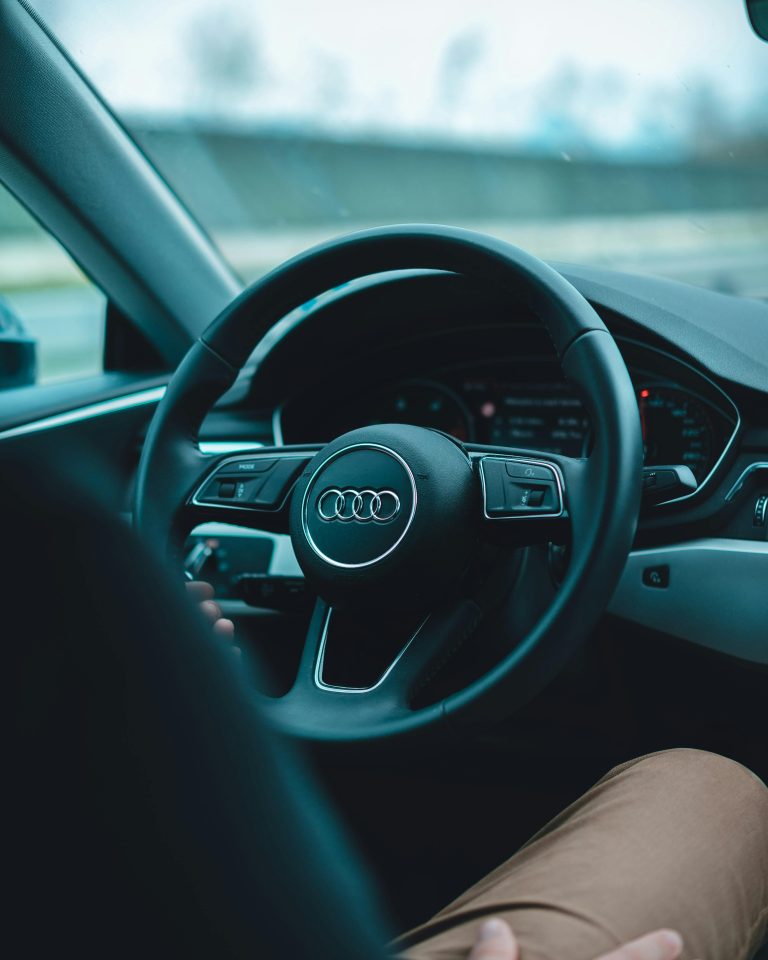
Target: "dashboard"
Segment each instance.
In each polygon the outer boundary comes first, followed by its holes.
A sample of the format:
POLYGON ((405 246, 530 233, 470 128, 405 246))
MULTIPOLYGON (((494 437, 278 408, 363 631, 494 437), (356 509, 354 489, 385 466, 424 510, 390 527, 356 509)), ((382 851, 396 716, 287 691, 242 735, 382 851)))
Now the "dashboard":
MULTIPOLYGON (((662 503, 646 502, 641 509, 634 547, 607 612, 624 623, 666 634, 750 663, 768 664, 765 581, 768 541, 768 305, 665 281, 569 266, 561 271, 594 306, 617 343, 633 382, 647 465, 688 465, 699 483, 695 491, 662 503)), ((592 435, 586 404, 565 379, 550 339, 535 316, 507 293, 453 274, 418 270, 361 278, 327 292, 281 320, 271 336, 251 357, 249 373, 209 420, 205 439, 247 443, 310 444, 327 442, 356 427, 379 422, 406 422, 436 428, 468 442, 577 456, 589 453, 592 435)), ((206 533, 223 543, 224 526, 215 526, 206 533)), ((282 571, 277 550, 269 571, 282 571)))

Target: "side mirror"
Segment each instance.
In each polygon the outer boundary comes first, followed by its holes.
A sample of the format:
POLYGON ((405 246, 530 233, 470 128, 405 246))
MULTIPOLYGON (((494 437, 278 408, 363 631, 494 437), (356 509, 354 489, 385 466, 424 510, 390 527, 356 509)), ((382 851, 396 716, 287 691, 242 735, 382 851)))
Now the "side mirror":
POLYGON ((34 384, 36 380, 37 370, 37 341, 27 333, 21 321, 13 312, 7 303, 0 297, 0 390, 34 384))
POLYGON ((755 33, 764 41, 768 41, 768 0, 746 0, 747 13, 752 27, 755 33))

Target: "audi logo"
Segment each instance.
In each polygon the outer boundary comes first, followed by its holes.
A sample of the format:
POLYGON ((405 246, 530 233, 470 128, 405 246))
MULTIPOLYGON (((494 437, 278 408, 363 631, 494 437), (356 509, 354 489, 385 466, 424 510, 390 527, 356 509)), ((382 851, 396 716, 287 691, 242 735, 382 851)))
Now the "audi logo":
POLYGON ((399 513, 401 504, 398 495, 392 490, 375 491, 371 489, 357 490, 350 488, 344 489, 332 488, 327 490, 319 497, 316 507, 319 517, 326 522, 338 520, 344 522, 354 521, 365 522, 371 521, 383 523, 393 520, 399 513))

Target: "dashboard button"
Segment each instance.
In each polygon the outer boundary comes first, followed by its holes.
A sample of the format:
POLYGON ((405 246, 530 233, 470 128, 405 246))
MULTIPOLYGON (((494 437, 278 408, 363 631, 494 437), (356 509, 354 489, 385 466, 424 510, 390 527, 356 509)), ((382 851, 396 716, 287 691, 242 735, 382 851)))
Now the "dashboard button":
POLYGON ((668 588, 670 580, 670 567, 666 564, 662 564, 645 568, 642 573, 642 581, 645 586, 660 589, 668 588))

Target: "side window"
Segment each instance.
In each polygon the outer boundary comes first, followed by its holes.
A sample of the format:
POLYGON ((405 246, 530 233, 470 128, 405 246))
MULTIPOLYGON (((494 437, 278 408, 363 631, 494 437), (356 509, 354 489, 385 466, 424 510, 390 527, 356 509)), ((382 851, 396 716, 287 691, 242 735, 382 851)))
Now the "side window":
POLYGON ((82 273, 63 249, 4 187, 0 184, 0 389, 96 375, 102 370, 106 306, 106 298, 82 273))

